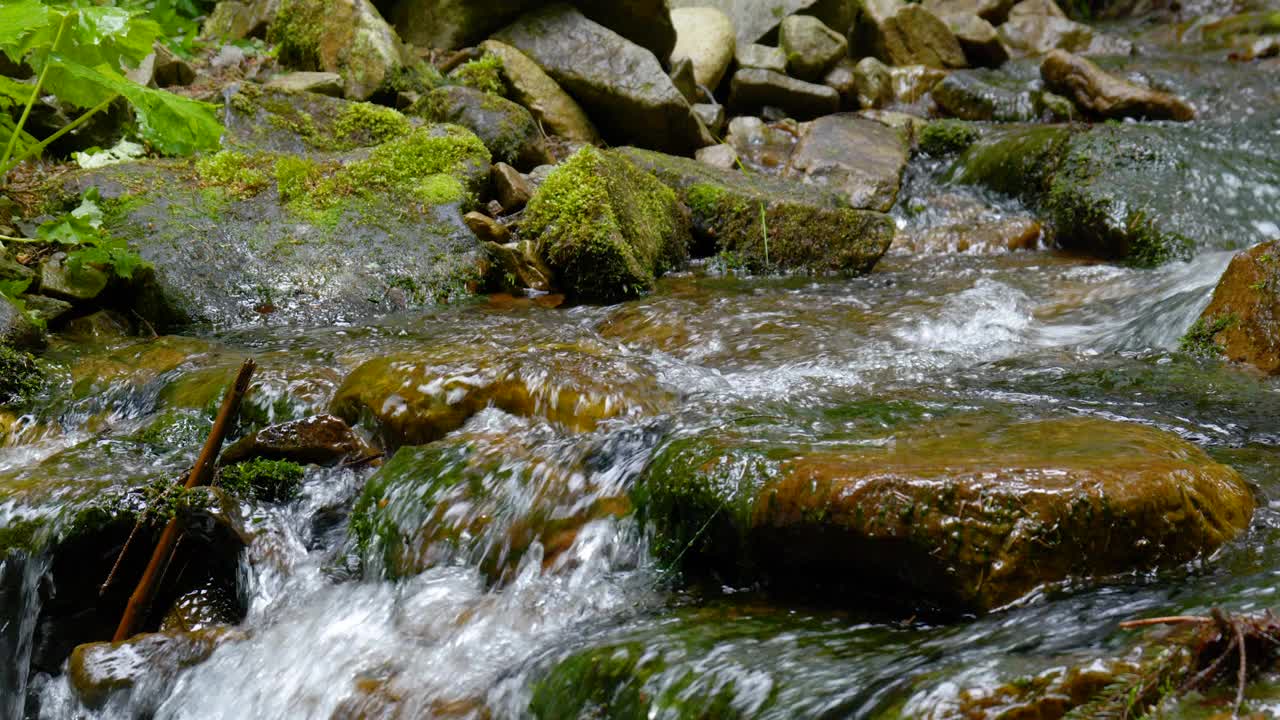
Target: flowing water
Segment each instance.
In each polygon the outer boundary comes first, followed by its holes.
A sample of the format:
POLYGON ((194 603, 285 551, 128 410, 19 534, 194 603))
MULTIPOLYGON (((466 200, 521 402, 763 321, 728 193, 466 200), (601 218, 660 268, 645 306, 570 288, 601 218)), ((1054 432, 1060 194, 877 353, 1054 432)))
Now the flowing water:
MULTIPOLYGON (((54 346, 48 356, 59 382, 41 410, 17 420, 0 452, 0 525, 71 512, 120 489, 182 472, 202 439, 209 409, 242 357, 255 356, 261 366, 248 413, 259 424, 323 412, 345 374, 371 358, 436 347, 463 348, 472 370, 509 355, 585 348, 605 362, 568 366, 568 377, 531 369, 531 385, 612 385, 650 411, 617 415, 585 430, 488 408, 439 444, 467 444, 497 458, 497 467, 479 479, 485 499, 458 497, 433 520, 473 529, 443 542, 426 572, 399 580, 385 579, 376 559, 355 557, 346 517, 372 468, 309 468, 301 497, 289 504, 244 506, 253 540, 241 557, 248 611, 237 635, 195 666, 150 674, 100 708, 84 708, 56 668, 26 669, 40 606, 58 589, 38 588, 47 557, 17 553, 0 563, 0 646, 13 661, 0 672, 0 715, 51 718, 168 718, 529 717, 551 669, 582 649, 606 647, 653 669, 643 689, 667 700, 649 717, 955 717, 961 697, 1057 668, 1130 654, 1133 636, 1116 628, 1120 620, 1153 614, 1270 608, 1280 573, 1280 382, 1177 352, 1178 340, 1206 303, 1231 254, 1215 250, 1154 270, 1131 269, 1039 250, 996 252, 976 247, 968 253, 887 256, 871 275, 855 279, 722 277, 700 269, 664 279, 651 297, 612 307, 548 308, 525 299, 495 298, 357 325, 302 329, 267 325, 187 338, 78 340, 54 346), (646 529, 625 512, 590 515, 557 546, 538 534, 515 551, 507 537, 531 518, 582 516, 582 508, 627 494, 664 438, 676 430, 717 427, 750 416, 783 416, 812 427, 844 424, 874 442, 890 442, 893 425, 942 415, 957 408, 1021 419, 1092 416, 1152 425, 1193 441, 1249 478, 1261 498, 1251 530, 1211 557, 1183 567, 1044 589, 1017 605, 986 616, 939 623, 914 617, 909 598, 868 611, 821 597, 783 600, 738 588, 691 591, 650 554, 646 529), (634 376, 655 379, 651 386, 627 384, 634 376)), ((938 190, 918 167, 896 212, 904 231, 948 222, 945 211, 907 212, 912 200, 938 190)), ((1023 212, 1006 201, 972 195, 992 215, 1023 212)))

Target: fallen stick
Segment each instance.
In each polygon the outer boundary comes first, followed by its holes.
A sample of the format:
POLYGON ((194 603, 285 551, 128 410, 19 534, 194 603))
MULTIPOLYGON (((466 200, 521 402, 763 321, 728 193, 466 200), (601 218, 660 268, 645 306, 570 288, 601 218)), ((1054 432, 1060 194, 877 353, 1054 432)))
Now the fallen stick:
POLYGON ((1201 616, 1170 616, 1168 617, 1162 617, 1125 621, 1120 623, 1119 627, 1123 629, 1131 629, 1141 627, 1156 625, 1173 625, 1196 624, 1205 624, 1214 622, 1213 618, 1201 616))
MULTIPOLYGON (((113 638, 116 643, 129 638, 134 634, 150 606, 165 570, 172 557, 175 544, 179 534, 177 519, 172 517, 166 526, 144 572, 128 602, 113 638)), ((240 403, 247 390, 256 366, 252 359, 248 359, 242 365, 234 383, 225 396, 207 440, 183 487, 186 490, 207 483, 226 436, 238 412, 240 403)))

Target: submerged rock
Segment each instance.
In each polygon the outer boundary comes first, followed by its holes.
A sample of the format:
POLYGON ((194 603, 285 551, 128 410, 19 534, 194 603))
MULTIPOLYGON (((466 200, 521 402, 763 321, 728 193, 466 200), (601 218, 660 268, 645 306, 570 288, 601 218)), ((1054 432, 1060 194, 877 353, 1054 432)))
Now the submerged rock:
POLYGON ((1249 364, 1270 375, 1280 374, 1280 241, 1262 243, 1236 255, 1216 287, 1211 301, 1183 340, 1183 347, 1189 350, 1213 354, 1222 353, 1231 361, 1249 364))
POLYGON ((645 363, 606 356, 600 350, 586 346, 533 345, 498 355, 488 352, 478 356, 474 347, 450 346, 414 353, 372 359, 350 372, 332 400, 332 412, 352 424, 361 423, 377 433, 388 448, 432 442, 457 429, 482 409, 492 406, 521 417, 543 418, 572 431, 587 432, 611 417, 652 414, 670 401, 645 363))
POLYGON ((1092 115, 1105 118, 1120 118, 1131 117, 1140 119, 1189 121, 1195 118, 1195 109, 1184 100, 1173 95, 1142 87, 1104 72, 1090 61, 1060 50, 1054 50, 1042 62, 1041 71, 1046 87, 1074 101, 1076 105, 1092 115))
POLYGON ((909 154, 908 134, 874 121, 851 114, 839 114, 820 118, 807 125, 790 158, 785 175, 826 187, 844 197, 850 207, 887 212, 895 203, 909 154))
POLYGON ((586 471, 580 449, 570 453, 565 445, 545 432, 532 443, 515 432, 474 431, 428 445, 401 448, 367 483, 353 510, 350 529, 371 571, 393 578, 409 577, 432 567, 464 561, 479 566, 493 582, 510 580, 532 549, 542 569, 554 569, 587 523, 631 514, 631 505, 622 488, 586 471))
POLYGON ((495 39, 521 50, 578 100, 594 118, 617 137, 646 146, 673 152, 689 153, 714 141, 692 113, 687 101, 676 88, 653 55, 566 5, 557 4, 526 15, 496 34, 495 39))
POLYGON ((1158 566, 1175 565, 1209 553, 1247 527, 1253 511, 1253 494, 1240 476, 1174 435, 1141 426, 1084 418, 1019 423, 986 416, 951 417, 912 428, 899 428, 888 445, 760 432, 760 427, 676 439, 660 452, 634 497, 657 531, 659 553, 681 556, 686 571, 732 583, 765 583, 779 589, 831 588, 846 603, 862 595, 894 597, 895 601, 952 611, 986 611, 1006 605, 1045 585, 1075 578, 1092 579, 1158 566))
POLYGON ((83 704, 91 708, 101 708, 114 695, 135 690, 147 695, 147 699, 134 706, 157 706, 181 670, 202 663, 221 645, 243 639, 245 633, 224 627, 190 632, 173 632, 140 634, 122 642, 95 642, 77 646, 71 655, 67 671, 71 689, 83 704))
POLYGON ((309 417, 266 427, 242 438, 224 451, 218 461, 223 465, 230 465, 255 458, 290 461, 305 464, 331 465, 342 461, 369 457, 376 454, 352 428, 339 418, 331 415, 316 415, 309 417))
POLYGON ((778 268, 817 272, 868 273, 886 250, 893 238, 893 222, 882 213, 848 208, 845 200, 831 191, 796 181, 712 167, 697 161, 626 147, 621 152, 674 188, 692 212, 694 232, 706 245, 706 251, 724 253, 752 271, 771 271, 778 268))

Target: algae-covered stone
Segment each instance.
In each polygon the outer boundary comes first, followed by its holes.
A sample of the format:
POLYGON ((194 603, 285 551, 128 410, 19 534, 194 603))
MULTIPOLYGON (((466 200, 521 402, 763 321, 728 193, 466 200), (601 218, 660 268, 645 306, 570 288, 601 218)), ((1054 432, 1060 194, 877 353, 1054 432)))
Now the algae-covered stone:
POLYGON ((463 562, 479 566, 492 581, 510 580, 528 552, 537 544, 543 569, 554 569, 561 554, 572 546, 580 530, 590 522, 631 514, 631 505, 622 488, 585 470, 581 449, 567 454, 564 444, 544 434, 532 443, 496 430, 469 432, 429 445, 402 448, 367 482, 353 510, 350 528, 370 571, 393 578, 412 576, 434 566, 463 562))
POLYGON ((1274 215, 1266 189, 1280 181, 1280 159, 1256 143, 1275 123, 1275 114, 1264 112, 1228 126, 1199 127, 1195 125, 1109 124, 1085 128, 1060 126, 1008 129, 983 138, 958 159, 950 175, 960 182, 980 184, 1027 200, 1046 217, 1060 246, 1144 265, 1154 265, 1174 258, 1186 258, 1199 249, 1225 249, 1266 240, 1274 215))
POLYGON ((312 155, 374 146, 407 134, 413 128, 410 120, 394 109, 369 103, 347 101, 314 93, 297 93, 269 87, 263 88, 245 83, 229 100, 224 118, 228 145, 248 151, 265 151, 304 155, 312 155))
POLYGON ((7 296, 0 294, 0 345, 8 345, 20 348, 34 348, 42 346, 44 342, 44 336, 40 329, 33 324, 24 312, 22 308, 7 296))
POLYGON ((908 134, 875 121, 850 114, 839 114, 820 118, 807 125, 791 156, 786 172, 789 177, 803 178, 806 182, 822 185, 844 197, 850 207, 877 210, 885 213, 894 205, 907 162, 909 149, 908 134))
POLYGON ((1194 351, 1220 353, 1232 361, 1247 363, 1270 375, 1280 374, 1280 242, 1272 241, 1259 244, 1235 256, 1215 289, 1212 299, 1183 341, 1184 348, 1194 351))
POLYGON ((675 152, 689 153, 714 141, 692 113, 687 101, 676 88, 653 54, 635 45, 622 36, 591 20, 570 6, 557 4, 528 14, 496 34, 494 38, 525 53, 583 105, 601 127, 620 138, 649 147, 675 152))
POLYGON ((31 401, 43 385, 43 374, 30 354, 24 351, 15 349, 6 344, 0 344, 0 407, 22 407, 31 401))
POLYGON ((201 322, 230 325, 258 320, 265 316, 293 321, 350 319, 469 294, 478 278, 479 247, 460 216, 487 186, 490 156, 480 139, 460 127, 444 125, 419 128, 368 150, 308 158, 227 150, 199 162, 143 161, 79 173, 67 182, 74 190, 97 185, 105 198, 123 209, 110 215, 105 225, 114 236, 125 239, 154 269, 134 298, 138 311, 158 328, 201 322))
POLYGON ((502 59, 502 74, 508 86, 511 99, 526 107, 547 133, 583 143, 596 144, 600 142, 599 134, 579 104, 532 60, 520 50, 495 40, 487 40, 480 46, 484 51, 502 59))
POLYGON ((529 169, 548 162, 550 158, 539 128, 530 112, 518 104, 501 96, 464 86, 450 86, 434 90, 409 109, 410 115, 419 115, 432 121, 453 123, 471 130, 485 143, 494 161, 508 163, 523 169, 529 169))
POLYGON ((1086 418, 1024 422, 990 414, 944 418, 895 431, 892 443, 880 444, 833 436, 814 437, 795 428, 718 430, 672 440, 657 456, 634 498, 657 532, 659 553, 677 556, 692 576, 710 575, 732 583, 761 583, 784 588, 825 588, 850 602, 867 592, 952 611, 986 611, 1006 605, 1045 585, 1072 579, 1094 579, 1151 567, 1176 565, 1209 554, 1247 527, 1255 505, 1248 484, 1235 472, 1174 435, 1143 426, 1086 418))
POLYGON ((588 346, 532 345, 503 354, 479 356, 471 346, 447 346, 421 352, 395 355, 369 360, 351 372, 337 390, 331 405, 332 412, 353 424, 360 423, 377 432, 388 447, 431 442, 461 427, 471 416, 491 405, 516 416, 542 418, 574 432, 588 432, 609 418, 651 414, 664 407, 670 398, 655 381, 652 370, 643 362, 605 356, 599 349, 588 346))
POLYGON ((1033 80, 1022 78, 1002 71, 982 68, 973 70, 959 70, 951 73, 932 88, 931 96, 944 114, 963 120, 1010 122, 1030 122, 1038 119, 1044 109, 1042 97, 1045 93, 1037 88, 1033 80))
POLYGON ((670 189, 620 155, 585 147, 555 170, 539 188, 527 206, 521 233, 541 244, 545 260, 556 276, 558 286, 572 297, 589 302, 613 302, 643 294, 652 288, 655 278, 680 266, 687 259, 690 240, 688 223, 670 189))
POLYGON ((344 80, 345 96, 359 100, 367 99, 383 86, 403 65, 399 36, 384 20, 370 0, 281 0, 267 36, 280 44, 280 59, 286 64, 302 70, 321 70, 340 74, 344 80))
POLYGON ((888 248, 894 233, 892 220, 879 212, 850 209, 844 199, 828 190, 796 181, 712 167, 692 159, 675 157, 628 147, 621 152, 674 188, 692 212, 695 233, 720 253, 729 254, 751 270, 793 269, 814 272, 838 272, 849 274, 868 272, 888 248))

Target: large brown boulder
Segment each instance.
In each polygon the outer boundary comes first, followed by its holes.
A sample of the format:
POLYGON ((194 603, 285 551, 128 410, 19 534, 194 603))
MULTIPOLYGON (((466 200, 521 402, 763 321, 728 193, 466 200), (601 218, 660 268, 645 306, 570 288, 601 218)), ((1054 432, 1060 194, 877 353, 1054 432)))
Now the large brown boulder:
POLYGON ((1280 241, 1263 242, 1236 255, 1231 262, 1215 290, 1211 301, 1183 340, 1184 349, 1207 354, 1223 354, 1232 361, 1246 363, 1272 375, 1280 374, 1280 241))
POLYGON ((963 612, 991 610, 1009 604, 1046 585, 1074 579, 1094 579, 1159 566, 1172 566, 1209 554, 1247 527, 1255 505, 1249 486, 1234 470, 1211 460, 1203 451, 1172 434, 1139 425, 1083 417, 1024 422, 991 413, 947 417, 915 427, 899 426, 889 442, 867 442, 865 438, 816 437, 796 428, 721 428, 676 439, 660 451, 636 495, 638 506, 655 527, 658 552, 679 558, 687 574, 733 584, 763 584, 792 591, 818 589, 849 602, 868 593, 894 599, 895 603, 963 612))
POLYGON ((688 102, 675 86, 653 54, 565 4, 556 4, 525 15, 496 34, 494 38, 523 52, 580 102, 600 127, 618 138, 665 151, 689 154, 714 141, 692 112, 688 102))
POLYGON ((1144 87, 1106 73, 1088 59, 1076 56, 1062 50, 1053 50, 1041 63, 1041 74, 1047 88, 1074 101, 1077 106, 1092 115, 1105 118, 1138 118, 1143 119, 1189 121, 1195 118, 1195 109, 1184 100, 1171 94, 1144 87))

